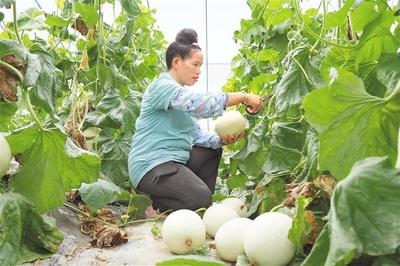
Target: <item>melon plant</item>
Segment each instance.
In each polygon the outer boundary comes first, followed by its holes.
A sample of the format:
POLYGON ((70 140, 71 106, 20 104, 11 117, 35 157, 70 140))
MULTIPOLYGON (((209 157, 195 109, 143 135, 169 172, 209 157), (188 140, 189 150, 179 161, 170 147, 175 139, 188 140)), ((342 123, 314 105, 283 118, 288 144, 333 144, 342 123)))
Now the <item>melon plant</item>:
POLYGON ((257 217, 249 227, 244 237, 244 247, 245 253, 252 263, 259 265, 284 266, 290 262, 294 256, 296 251, 295 247, 288 238, 288 233, 292 226, 292 219, 288 216, 282 213, 276 212, 268 212, 257 217))
POLYGON ((207 234, 208 234, 213 237, 215 237, 215 235, 219 228, 225 223, 232 219, 237 218, 240 216, 232 209, 224 205, 220 204, 215 204, 211 206, 205 211, 205 212, 203 216, 203 220, 206 230, 207 234))
POLYGON ((225 112, 224 112, 222 116, 218 117, 215 121, 215 130, 218 135, 222 138, 223 138, 229 135, 231 136, 240 134, 245 129, 247 122, 247 121, 239 111, 234 110, 230 110, 225 112))
POLYGON ((8 168, 12 157, 11 152, 10 146, 9 145, 5 138, 1 135, 0 136, 0 177, 4 176, 8 168))
POLYGON ((227 198, 219 202, 219 203, 229 207, 236 211, 240 217, 246 217, 247 215, 247 208, 245 202, 238 198, 232 197, 228 198, 227 198))
POLYGON ((162 238, 164 242, 167 246, 173 253, 181 255, 189 253, 189 252, 202 246, 205 242, 206 236, 206 232, 205 227, 201 218, 196 212, 187 209, 183 209, 174 212, 169 215, 164 222, 162 228, 162 238))
POLYGON ((217 252, 220 257, 226 261, 235 262, 238 256, 244 254, 244 247, 243 242, 244 236, 253 220, 246 218, 234 218, 221 226, 217 232, 215 236, 215 243, 217 252))

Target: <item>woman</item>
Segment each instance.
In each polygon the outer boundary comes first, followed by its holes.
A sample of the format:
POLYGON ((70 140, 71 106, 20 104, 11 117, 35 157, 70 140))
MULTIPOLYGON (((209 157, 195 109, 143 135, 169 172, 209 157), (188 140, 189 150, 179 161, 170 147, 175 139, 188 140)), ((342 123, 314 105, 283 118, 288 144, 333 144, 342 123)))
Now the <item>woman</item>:
POLYGON ((131 150, 129 154, 129 172, 131 181, 138 190, 149 195, 153 202, 153 207, 162 211, 169 209, 189 209, 194 210, 211 205, 223 145, 234 143, 244 136, 244 132, 234 136, 229 136, 223 139, 214 133, 209 133, 201 129, 195 118, 208 118, 222 115, 223 111, 226 107, 243 103, 249 106, 251 112, 258 112, 263 105, 260 97, 242 92, 234 93, 209 92, 203 93, 190 91, 183 86, 190 86, 196 83, 201 72, 200 68, 203 62, 203 54, 197 42, 197 33, 191 29, 184 29, 178 33, 174 42, 170 44, 166 52, 167 73, 163 73, 149 85, 144 94, 141 106, 141 113, 136 122, 136 132, 132 140, 131 150))

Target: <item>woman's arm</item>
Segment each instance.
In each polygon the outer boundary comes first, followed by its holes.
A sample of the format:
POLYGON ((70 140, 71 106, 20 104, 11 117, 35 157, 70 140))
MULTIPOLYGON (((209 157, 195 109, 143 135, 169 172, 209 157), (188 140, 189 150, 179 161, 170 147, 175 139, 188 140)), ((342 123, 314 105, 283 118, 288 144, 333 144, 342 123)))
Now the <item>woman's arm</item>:
POLYGON ((222 115, 224 109, 228 106, 236 105, 243 103, 249 106, 251 112, 257 112, 262 106, 262 102, 259 96, 254 95, 243 92, 230 93, 214 92, 193 92, 186 89, 179 89, 174 94, 171 101, 170 106, 174 109, 189 112, 190 115, 197 118, 208 118, 222 115))

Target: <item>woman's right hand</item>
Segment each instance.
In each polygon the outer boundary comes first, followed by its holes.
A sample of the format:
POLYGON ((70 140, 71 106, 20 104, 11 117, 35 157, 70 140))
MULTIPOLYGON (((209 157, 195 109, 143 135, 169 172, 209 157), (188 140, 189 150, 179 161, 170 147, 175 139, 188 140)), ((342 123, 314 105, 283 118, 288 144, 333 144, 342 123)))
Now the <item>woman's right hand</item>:
POLYGON ((261 109, 263 106, 263 102, 260 96, 243 92, 245 95, 246 100, 245 100, 244 104, 246 104, 249 112, 254 113, 258 113, 261 109))

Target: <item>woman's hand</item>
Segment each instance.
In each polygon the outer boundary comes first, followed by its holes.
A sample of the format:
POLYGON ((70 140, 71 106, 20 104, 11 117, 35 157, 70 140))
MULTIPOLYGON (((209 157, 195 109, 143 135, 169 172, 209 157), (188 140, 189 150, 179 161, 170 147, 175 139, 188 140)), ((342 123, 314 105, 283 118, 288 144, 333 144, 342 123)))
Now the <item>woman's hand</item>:
POLYGON ((244 104, 246 104, 249 112, 252 113, 258 113, 261 109, 263 106, 263 102, 260 96, 243 92, 245 95, 246 100, 245 100, 244 104))
POLYGON ((245 132, 243 130, 241 133, 233 135, 228 135, 223 138, 222 137, 222 141, 224 144, 225 145, 231 144, 236 142, 245 136, 245 132))

